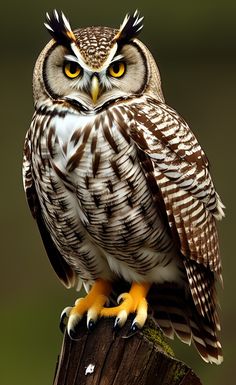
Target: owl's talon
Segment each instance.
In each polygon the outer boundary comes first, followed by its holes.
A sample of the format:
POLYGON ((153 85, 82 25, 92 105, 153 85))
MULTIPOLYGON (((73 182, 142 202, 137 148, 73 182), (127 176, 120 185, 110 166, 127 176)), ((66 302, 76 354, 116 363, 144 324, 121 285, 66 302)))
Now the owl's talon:
POLYGON ((66 328, 67 322, 66 324, 65 319, 61 320, 60 319, 59 328, 62 333, 63 335, 64 333, 66 328))
POLYGON ((89 319, 87 323, 87 327, 89 331, 95 330, 94 329, 96 325, 96 321, 92 319, 89 319))
POLYGON ((118 331, 121 327, 119 321, 120 323, 120 318, 116 317, 113 328, 114 331, 118 331))
POLYGON ((120 328, 124 326, 125 322, 127 321, 128 315, 127 311, 126 310, 122 310, 118 313, 117 317, 119 321, 119 326, 120 328))
POLYGON ((128 293, 123 293, 119 295, 117 299, 117 304, 119 305, 124 301, 125 297, 128 293))
POLYGON ((68 330, 67 328, 67 332, 71 340, 76 341, 80 338, 76 338, 77 334, 77 328, 73 329, 68 330))
POLYGON ((138 330, 142 329, 142 327, 137 321, 136 323, 136 318, 137 318, 136 316, 132 323, 127 335, 126 335, 121 338, 129 338, 133 336, 133 335, 137 333, 138 330))
MULTIPOLYGON (((79 323, 82 318, 82 316, 78 314, 72 314, 74 313, 70 314, 67 325, 67 332, 71 339, 75 339, 75 337, 77 333, 77 328, 79 323)), ((74 307, 73 309, 72 307, 72 313, 73 311, 74 307)))
POLYGON ((64 333, 65 330, 67 325, 70 312, 72 308, 73 307, 65 307, 60 316, 60 320, 59 327, 62 333, 64 333))
POLYGON ((139 328, 135 326, 134 328, 132 325, 128 332, 129 333, 121 338, 127 339, 131 337, 137 333, 137 331, 141 328, 139 328))
POLYGON ((78 298, 75 302, 74 307, 66 307, 61 314, 61 319, 60 326, 63 331, 66 326, 67 328, 67 332, 71 339, 76 339, 77 331, 80 322, 87 312, 87 328, 90 330, 94 329, 97 320, 100 316, 101 310, 106 303, 109 296, 111 290, 111 286, 110 282, 100 279, 96 280, 89 293, 83 298, 78 298))
POLYGON ((135 333, 142 328, 141 327, 138 323, 139 322, 133 322, 130 329, 131 332, 135 333))
POLYGON ((119 319, 117 320, 116 318, 114 325, 113 324, 113 329, 115 332, 119 330, 120 328, 119 323, 119 319))

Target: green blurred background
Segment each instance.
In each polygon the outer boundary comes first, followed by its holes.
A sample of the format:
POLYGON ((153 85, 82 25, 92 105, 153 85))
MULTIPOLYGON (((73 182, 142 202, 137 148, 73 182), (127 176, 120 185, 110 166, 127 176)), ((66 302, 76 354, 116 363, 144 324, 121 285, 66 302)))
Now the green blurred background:
POLYGON ((223 326, 222 337, 225 359, 220 367, 205 364, 193 349, 176 342, 176 354, 188 363, 199 375, 204 385, 222 385, 233 384, 235 380, 235 366, 234 362, 236 313, 235 309, 236 271, 234 235, 235 193, 235 109, 236 76, 235 72, 236 36, 236 1, 224 1, 208 0, 191 2, 186 0, 172 1, 123 1, 113 2, 102 0, 96 2, 86 1, 42 1, 36 2, 23 0, 19 2, 1 2, 1 96, 1 187, 1 290, 0 385, 51 385, 57 357, 60 349, 62 337, 58 329, 59 314, 66 305, 72 304, 76 296, 74 291, 66 291, 58 281, 48 261, 35 224, 32 219, 25 201, 21 178, 21 165, 24 136, 30 123, 33 110, 31 91, 32 70, 36 57, 49 38, 43 24, 46 11, 56 8, 65 12, 74 27, 92 25, 119 26, 126 12, 138 8, 145 17, 145 27, 140 37, 148 46, 156 57, 162 76, 163 89, 167 102, 184 116, 199 139, 211 162, 212 172, 218 191, 227 207, 227 218, 219 225, 223 260, 225 289, 220 291, 222 309, 221 316, 223 326))

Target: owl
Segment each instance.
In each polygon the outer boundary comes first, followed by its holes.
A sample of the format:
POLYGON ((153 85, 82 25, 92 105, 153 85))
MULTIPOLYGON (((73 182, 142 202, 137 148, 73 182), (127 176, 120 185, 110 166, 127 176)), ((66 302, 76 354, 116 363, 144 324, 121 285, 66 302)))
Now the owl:
POLYGON ((221 266, 216 221, 224 216, 224 207, 215 189, 209 170, 208 160, 196 138, 183 118, 173 109, 166 104, 163 96, 159 71, 151 53, 137 37, 143 26, 138 12, 126 16, 119 29, 107 27, 91 27, 72 30, 69 22, 63 13, 55 10, 51 15, 47 14, 46 27, 52 37, 37 59, 33 77, 33 90, 35 110, 25 141, 23 171, 24 187, 29 206, 38 226, 47 253, 53 268, 66 288, 76 287, 79 291, 83 284, 87 292, 86 297, 77 299, 74 306, 66 308, 62 315, 63 322, 67 319, 67 331, 71 338, 75 336, 80 320, 85 316, 90 330, 101 317, 114 317, 114 328, 122 328, 130 314, 132 318, 131 333, 143 328, 149 311, 166 336, 172 338, 176 335, 183 343, 194 344, 204 361, 218 364, 222 362, 222 349, 217 336, 220 326, 218 317, 215 285, 217 280, 222 281, 221 266), (116 295, 117 303, 109 302, 116 295))

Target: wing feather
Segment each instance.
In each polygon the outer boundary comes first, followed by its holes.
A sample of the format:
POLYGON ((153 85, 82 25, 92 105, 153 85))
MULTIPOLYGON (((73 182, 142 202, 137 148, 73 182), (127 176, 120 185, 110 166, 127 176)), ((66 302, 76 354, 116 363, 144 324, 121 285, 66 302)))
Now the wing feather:
MULTIPOLYGON (((172 337, 176 334, 182 341, 189 344, 193 342, 203 359, 208 362, 221 363, 223 358, 220 343, 217 336, 217 332, 220 328, 217 310, 215 287, 215 272, 221 279, 221 264, 218 237, 216 225, 216 218, 221 219, 223 215, 223 206, 213 184, 209 169, 208 160, 196 139, 186 123, 174 110, 162 103, 150 98, 142 97, 146 99, 128 108, 126 121, 130 121, 130 133, 131 137, 138 147, 138 153, 144 153, 153 163, 153 174, 165 205, 168 222, 176 245, 181 252, 186 273, 186 284, 184 288, 167 282, 162 285, 153 285, 149 297, 149 304, 159 325, 167 336, 172 337)), ((144 156, 139 156, 142 165, 144 156)), ((154 195, 155 190, 151 189, 154 195)))
POLYGON ((208 161, 196 138, 184 120, 171 108, 160 102, 148 97, 143 108, 138 104, 133 107, 132 111, 133 117, 130 135, 140 149, 152 159, 154 166, 154 174, 164 200, 170 227, 175 237, 177 232, 179 238, 181 251, 183 255, 203 264, 221 277, 221 265, 217 232, 215 218, 221 219, 223 215, 223 205, 216 191, 210 174, 208 161))
POLYGON ((189 344, 194 343, 199 353, 206 362, 213 362, 217 364, 221 363, 223 359, 221 346, 217 334, 216 319, 210 316, 203 316, 201 312, 197 312, 195 307, 194 298, 188 295, 184 289, 179 287, 175 283, 166 283, 158 285, 153 285, 148 295, 149 304, 152 310, 152 314, 163 331, 166 336, 173 339, 175 334, 184 343, 189 344))
POLYGON ((30 129, 26 137, 24 148, 23 169, 23 177, 24 187, 29 207, 33 216, 36 221, 44 244, 47 254, 52 265, 55 271, 59 278, 66 287, 69 288, 74 285, 75 279, 75 275, 71 267, 67 264, 65 260, 57 248, 51 237, 49 232, 44 222, 40 205, 34 182, 32 175, 31 168, 31 160, 30 137, 30 129))

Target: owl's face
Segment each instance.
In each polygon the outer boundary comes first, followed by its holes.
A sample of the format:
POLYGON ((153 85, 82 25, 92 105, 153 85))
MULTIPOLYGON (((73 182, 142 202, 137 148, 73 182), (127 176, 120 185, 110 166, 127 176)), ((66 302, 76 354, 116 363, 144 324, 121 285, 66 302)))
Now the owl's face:
POLYGON ((88 110, 95 110, 115 100, 139 95, 143 93, 147 86, 150 78, 150 62, 148 65, 146 47, 135 37, 142 28, 142 20, 136 12, 132 17, 127 15, 119 30, 106 27, 90 27, 73 31, 63 13, 59 14, 55 10, 52 16, 47 15, 47 21, 46 26, 53 38, 40 55, 35 67, 34 86, 34 95, 36 103, 48 97, 53 101, 65 101, 76 107, 88 110))
MULTIPOLYGON (((86 63, 82 55, 79 57, 71 53, 67 48, 60 45, 53 46, 45 63, 45 86, 50 96, 57 99, 65 99, 75 104, 77 102, 92 108, 102 105, 108 101, 119 98, 141 93, 145 86, 146 80, 145 75, 147 71, 145 61, 142 54, 138 49, 136 45, 130 43, 123 46, 114 53, 102 66, 95 68, 86 63)), ((98 32, 102 32, 101 28, 98 32)))

